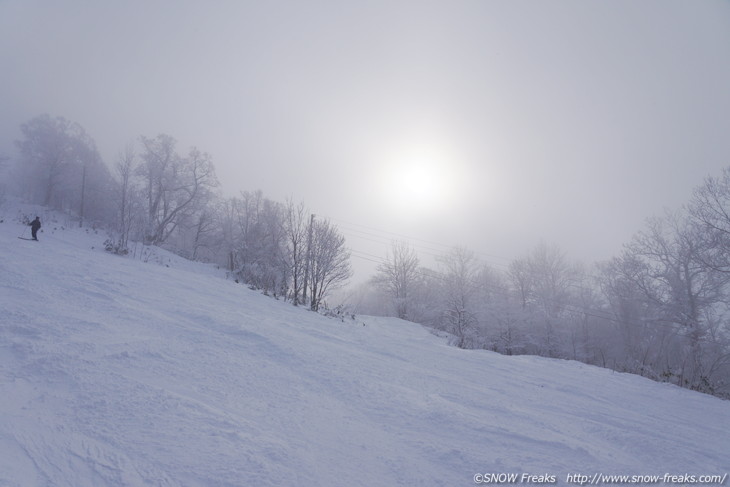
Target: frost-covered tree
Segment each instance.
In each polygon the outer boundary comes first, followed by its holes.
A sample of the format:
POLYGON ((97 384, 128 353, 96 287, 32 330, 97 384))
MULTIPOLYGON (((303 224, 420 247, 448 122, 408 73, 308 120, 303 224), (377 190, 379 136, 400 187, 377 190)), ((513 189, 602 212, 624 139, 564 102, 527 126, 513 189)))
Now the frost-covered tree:
POLYGON ((699 231, 697 236, 704 238, 702 258, 708 266, 723 272, 730 272, 730 219, 730 168, 725 168, 719 177, 708 177, 701 186, 697 187, 688 206, 689 213, 694 222, 698 227, 699 231))
POLYGON ((145 243, 156 245, 160 245, 166 241, 184 219, 202 210, 209 201, 213 189, 218 183, 210 156, 192 147, 187 156, 183 157, 176 152, 176 141, 170 136, 162 134, 154 138, 141 137, 142 148, 141 163, 137 168, 137 174, 142 180, 146 206, 145 243))
POLYGON ((212 251, 216 244, 213 239, 217 229, 217 224, 214 206, 209 204, 200 209, 197 213, 190 218, 190 223, 187 228, 192 238, 191 246, 192 250, 191 256, 192 260, 199 260, 202 250, 212 251))
POLYGON ((9 179, 8 174, 8 170, 10 158, 4 154, 0 154, 0 178, 3 182, 0 185, 0 207, 5 203, 5 200, 7 189, 5 182, 9 179))
POLYGON ((577 277, 574 269, 568 262, 564 252, 556 246, 540 243, 527 259, 531 285, 531 294, 534 305, 539 317, 535 322, 536 327, 542 326, 542 333, 535 333, 537 347, 541 348, 541 353, 550 356, 561 356, 565 338, 565 327, 560 325, 566 324, 565 311, 570 302, 571 288, 577 277))
POLYGON ((393 241, 383 262, 378 265, 376 275, 371 279, 374 284, 390 297, 396 312, 396 316, 402 319, 409 319, 409 314, 414 288, 420 277, 419 272, 419 259, 414 249, 405 242, 393 241))
POLYGON ((225 266, 230 272, 234 272, 236 268, 236 243, 238 236, 238 217, 237 215, 238 207, 236 198, 226 198, 219 202, 216 213, 219 226, 219 254, 217 259, 219 263, 225 266))
POLYGON ((684 214, 668 214, 662 218, 653 218, 648 221, 647 229, 636 235, 614 266, 623 272, 621 277, 633 286, 652 309, 655 316, 652 329, 662 329, 662 341, 655 345, 664 348, 660 351, 661 363, 653 364, 661 376, 686 387, 709 391, 717 386, 717 376, 721 369, 728 366, 727 318, 728 314, 728 285, 730 274, 709 266, 703 258, 708 241, 699 229, 684 214))
POLYGON ((581 273, 576 265, 569 263, 564 253, 557 246, 540 243, 531 253, 510 263, 507 273, 516 300, 523 311, 521 315, 529 325, 525 331, 527 352, 554 357, 571 355, 566 353, 572 330, 570 306, 575 297, 574 287, 581 278, 581 273))
POLYGON ((644 290, 645 281, 638 277, 644 273, 644 263, 638 255, 625 250, 622 255, 600 265, 600 273, 599 280, 602 294, 606 300, 609 313, 599 348, 602 359, 601 365, 654 378, 659 378, 658 368, 662 366, 662 357, 666 354, 667 328, 662 326, 659 320, 660 315, 657 303, 646 298, 644 290))
POLYGON ((457 346, 467 348, 474 339, 478 323, 476 311, 476 299, 478 295, 478 284, 476 280, 479 269, 479 264, 475 254, 471 251, 461 247, 457 247, 447 254, 437 258, 441 268, 443 310, 442 323, 446 330, 455 335, 458 339, 457 346))
POLYGON ((309 268, 310 308, 315 311, 319 309, 329 292, 344 284, 352 275, 352 270, 350 262, 350 253, 345 245, 345 238, 336 227, 327 220, 315 220, 312 227, 312 245, 308 252, 310 261, 309 268))
POLYGON ((527 258, 521 258, 512 261, 509 265, 508 272, 507 274, 514 288, 518 293, 521 305, 523 309, 526 309, 531 299, 532 291, 532 275, 530 271, 530 264, 527 258))
POLYGON ((116 225, 118 236, 115 246, 115 251, 119 253, 126 253, 129 240, 135 221, 139 222, 142 208, 134 178, 134 172, 136 164, 136 157, 133 144, 129 144, 119 153, 115 168, 117 180, 118 181, 116 194, 117 206, 117 221, 116 225))
POLYGON ((22 187, 27 196, 33 201, 46 206, 60 203, 68 186, 72 167, 77 164, 78 155, 74 151, 79 146, 72 141, 79 138, 85 141, 87 137, 81 126, 71 122, 62 117, 52 117, 45 114, 34 118, 21 125, 22 139, 15 141, 20 153, 19 166, 22 187))
POLYGON ((485 264, 480 267, 475 276, 475 284, 477 288, 476 303, 475 308, 478 321, 474 346, 488 349, 509 355, 521 353, 524 348, 523 311, 510 287, 510 281, 506 275, 485 264))
POLYGON ((74 211, 81 219, 104 220, 110 217, 113 206, 108 195, 113 191, 111 175, 101 159, 94 141, 81 126, 62 117, 53 117, 43 114, 21 125, 22 138, 16 141, 19 152, 17 172, 22 195, 33 202, 58 209, 74 211))
POLYGON ((292 281, 291 286, 292 301, 295 306, 299 305, 302 298, 302 292, 305 285, 304 279, 308 230, 308 213, 303 203, 296 204, 290 199, 288 199, 284 208, 284 226, 287 244, 287 249, 286 256, 292 281))
POLYGON ((232 239, 233 243, 232 266, 236 275, 244 282, 252 287, 277 296, 286 296, 289 283, 289 270, 286 258, 286 239, 284 223, 284 210, 281 204, 265 198, 260 190, 253 192, 242 192, 240 196, 232 200, 231 211, 234 222, 232 239))

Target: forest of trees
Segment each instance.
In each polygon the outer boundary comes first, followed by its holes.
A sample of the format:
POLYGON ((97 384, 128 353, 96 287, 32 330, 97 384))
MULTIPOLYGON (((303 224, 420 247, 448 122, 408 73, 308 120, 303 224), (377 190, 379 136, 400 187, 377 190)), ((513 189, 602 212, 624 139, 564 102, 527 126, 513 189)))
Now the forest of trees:
MULTIPOLYGON (((439 257, 433 269, 421 265, 417 250, 407 242, 394 242, 367 286, 352 301, 357 312, 397 316, 448 333, 457 347, 486 349, 509 355, 528 354, 574 360, 644 376, 723 397, 730 397, 730 253, 730 168, 720 175, 707 178, 683 209, 648 219, 645 227, 612 260, 588 267, 574 263, 559 248, 542 243, 503 269, 494 269, 468 248, 457 248, 439 257)), ((318 310, 325 306, 327 296, 351 278, 350 254, 343 235, 330 221, 314 217, 302 203, 271 201, 259 191, 244 191, 236 198, 221 197, 212 158, 194 147, 182 153, 171 136, 142 137, 121 151, 110 169, 102 160, 91 137, 79 125, 60 117, 42 115, 22 124, 15 157, 1 157, 13 183, 5 186, 26 200, 76 215, 80 225, 100 225, 110 230, 109 251, 125 255, 135 243, 163 247, 189 259, 216 263, 228 269, 232 277, 269 295, 318 310)))
POLYGON ((303 205, 289 201, 283 204, 266 198, 260 191, 242 192, 239 197, 223 198, 217 190, 219 186, 211 156, 194 147, 181 153, 174 138, 165 134, 149 137, 143 136, 122 150, 110 170, 100 157, 94 141, 81 126, 64 118, 41 115, 21 125, 21 137, 17 142, 17 158, 9 158, 11 186, 24 200, 75 215, 80 223, 104 227, 112 237, 106 242, 107 250, 125 256, 133 243, 163 247, 189 259, 215 263, 226 268, 235 279, 267 294, 320 310, 331 291, 347 282, 352 273, 348 250, 338 229, 327 220, 314 219, 303 205))
POLYGON ((590 268, 571 262, 558 247, 540 243, 530 254, 512 261, 507 268, 499 271, 481 261, 474 252, 459 247, 439 258, 436 270, 420 266, 417 252, 405 242, 395 242, 366 291, 358 296, 361 311, 395 315, 447 332, 458 347, 486 349, 509 355, 526 354, 574 360, 644 376, 723 397, 730 398, 730 168, 718 177, 709 177, 683 209, 647 220, 646 228, 625 245, 619 256, 590 268))

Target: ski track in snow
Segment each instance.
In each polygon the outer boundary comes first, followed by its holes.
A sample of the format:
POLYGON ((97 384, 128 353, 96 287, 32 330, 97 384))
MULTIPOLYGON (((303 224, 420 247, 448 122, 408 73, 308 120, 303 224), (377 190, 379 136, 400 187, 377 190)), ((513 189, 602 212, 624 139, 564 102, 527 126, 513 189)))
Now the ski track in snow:
POLYGON ((262 295, 230 281, 212 266, 191 263, 160 251, 170 267, 111 255, 101 251, 104 235, 78 229, 60 229, 47 213, 39 243, 17 240, 24 228, 7 217, 0 227, 0 405, 0 485, 5 486, 421 486, 473 485, 476 472, 553 474, 562 485, 568 473, 663 474, 723 474, 730 471, 730 402, 675 387, 574 362, 531 357, 507 357, 484 351, 453 349, 421 326, 389 318, 329 319, 262 295))

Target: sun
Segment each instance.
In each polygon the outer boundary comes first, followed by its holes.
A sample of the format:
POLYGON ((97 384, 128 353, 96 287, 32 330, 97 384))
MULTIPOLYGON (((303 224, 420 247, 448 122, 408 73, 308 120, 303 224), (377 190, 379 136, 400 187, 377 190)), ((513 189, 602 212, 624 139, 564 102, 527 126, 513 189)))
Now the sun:
POLYGON ((444 209, 455 196, 455 162, 443 150, 428 143, 420 143, 407 145, 396 151, 387 159, 381 172, 383 195, 384 200, 391 210, 407 216, 416 216, 428 214, 444 209))
POLYGON ((425 155, 421 154, 405 158, 393 167, 392 181, 394 197, 404 206, 421 207, 434 205, 443 199, 443 188, 440 184, 443 180, 441 173, 442 169, 425 155))

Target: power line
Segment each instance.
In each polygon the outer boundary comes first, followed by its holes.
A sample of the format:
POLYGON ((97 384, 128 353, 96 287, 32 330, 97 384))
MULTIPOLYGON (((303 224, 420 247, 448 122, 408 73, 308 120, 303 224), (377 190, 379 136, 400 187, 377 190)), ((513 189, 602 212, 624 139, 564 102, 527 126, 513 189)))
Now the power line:
POLYGON ((328 216, 327 218, 352 226, 364 228, 371 232, 375 232, 390 235, 391 240, 395 237, 412 241, 417 241, 425 243, 442 247, 449 248, 453 247, 453 246, 429 240, 419 238, 385 230, 379 229, 373 227, 351 222, 341 219, 333 217, 328 216))
MULTIPOLYGON (((325 218, 339 222, 350 227, 359 227, 365 229, 353 228, 349 228, 348 231, 360 233, 372 237, 383 239, 383 241, 377 240, 378 243, 388 244, 395 240, 403 240, 416 249, 425 249, 427 254, 435 256, 443 255, 443 252, 453 249, 456 245, 430 240, 394 232, 352 222, 342 219, 329 216, 325 218)), ((479 251, 474 251, 475 254, 492 259, 497 259, 509 262, 510 259, 500 256, 479 251)), ((493 262, 488 262, 493 265, 507 267, 508 264, 493 262)))
MULTIPOLYGON (((395 236, 415 249, 426 249, 425 253, 434 257, 440 257, 455 246, 376 228, 333 217, 325 217, 352 227, 360 227, 368 230, 360 230, 356 228, 351 228, 347 231, 360 233, 367 236, 357 235, 353 237, 384 244, 392 243, 395 236), (443 249, 442 250, 431 248, 432 244, 443 249), (412 242, 428 243, 428 246, 412 242)), ((568 303, 560 305, 565 309, 579 312, 587 316, 629 326, 642 326, 648 324, 644 322, 632 322, 615 318, 605 311, 568 303)), ((701 342, 714 344, 714 342, 700 338, 694 338, 684 334, 678 333, 677 327, 682 325, 666 319, 654 319, 650 321, 655 325, 670 329, 680 337, 694 339, 701 342)), ((467 283, 473 291, 484 287, 491 288, 494 293, 509 297, 509 291, 500 287, 496 287, 485 281, 479 282, 470 279, 467 283)), ((350 249, 354 257, 378 264, 387 264, 386 259, 360 250, 350 249)), ((415 272, 422 277, 440 280, 446 282, 448 278, 438 271, 432 270, 428 272, 419 269, 415 272)), ((566 286, 592 293, 595 289, 584 287, 574 283, 570 283, 566 286)), ((473 254, 506 260, 506 258, 472 250, 473 254)), ((500 267, 509 268, 508 264, 497 263, 485 260, 486 264, 500 267)), ((584 273, 588 278, 599 279, 594 274, 584 273)), ((538 273, 543 275, 547 273, 538 273)))
MULTIPOLYGON (((339 230, 346 236, 385 245, 391 244, 394 239, 386 240, 387 237, 381 236, 376 233, 355 229, 348 229, 345 231, 339 230), (367 236, 349 233, 350 232, 357 232, 367 236)), ((425 254, 435 258, 443 257, 447 251, 435 249, 421 245, 413 244, 411 240, 403 240, 410 246, 416 250, 420 250, 420 254, 425 254), (427 251, 421 250, 426 249, 427 251)), ((424 241, 417 238, 382 230, 378 230, 364 225, 346 222, 347 225, 355 225, 370 229, 376 232, 380 232, 386 234, 397 235, 405 239, 412 239, 418 241, 424 241)), ((487 265, 494 267, 500 267, 504 270, 509 270, 509 264, 499 263, 482 259, 487 265)), ((585 291, 592 291, 592 289, 573 283, 569 283, 568 286, 585 291)), ((431 242, 436 245, 440 245, 449 250, 455 248, 452 246, 431 242)), ((379 260, 377 263, 381 263, 385 262, 381 257, 367 254, 379 260)), ((483 255, 489 256, 490 254, 472 251, 476 256, 483 255)), ((587 277, 596 279, 599 277, 586 273, 587 277)), ((538 274, 547 275, 543 272, 538 274)), ((340 219, 334 219, 340 221, 345 221, 340 219)))
MULTIPOLYGON (((345 225, 365 228, 370 231, 349 228, 341 232, 347 236, 384 245, 390 245, 394 240, 392 237, 387 237, 384 235, 396 236, 420 253, 436 258, 442 257, 455 246, 384 230, 327 216, 326 218, 344 223, 345 225), (412 242, 419 242, 423 242, 442 247, 442 249, 437 249, 412 242), (349 232, 357 232, 356 235, 349 232)), ((492 267, 500 268, 504 270, 509 270, 510 264, 491 260, 493 258, 508 261, 509 259, 496 255, 478 251, 469 250, 477 256, 481 256, 483 262, 492 267)), ((572 283, 568 286, 584 291, 592 291, 592 289, 572 283)), ((589 278, 598 279, 600 278, 583 270, 584 275, 589 278)), ((539 274, 546 275, 546 273, 540 273, 539 274)), ((338 228, 343 228, 338 225, 338 228)))

